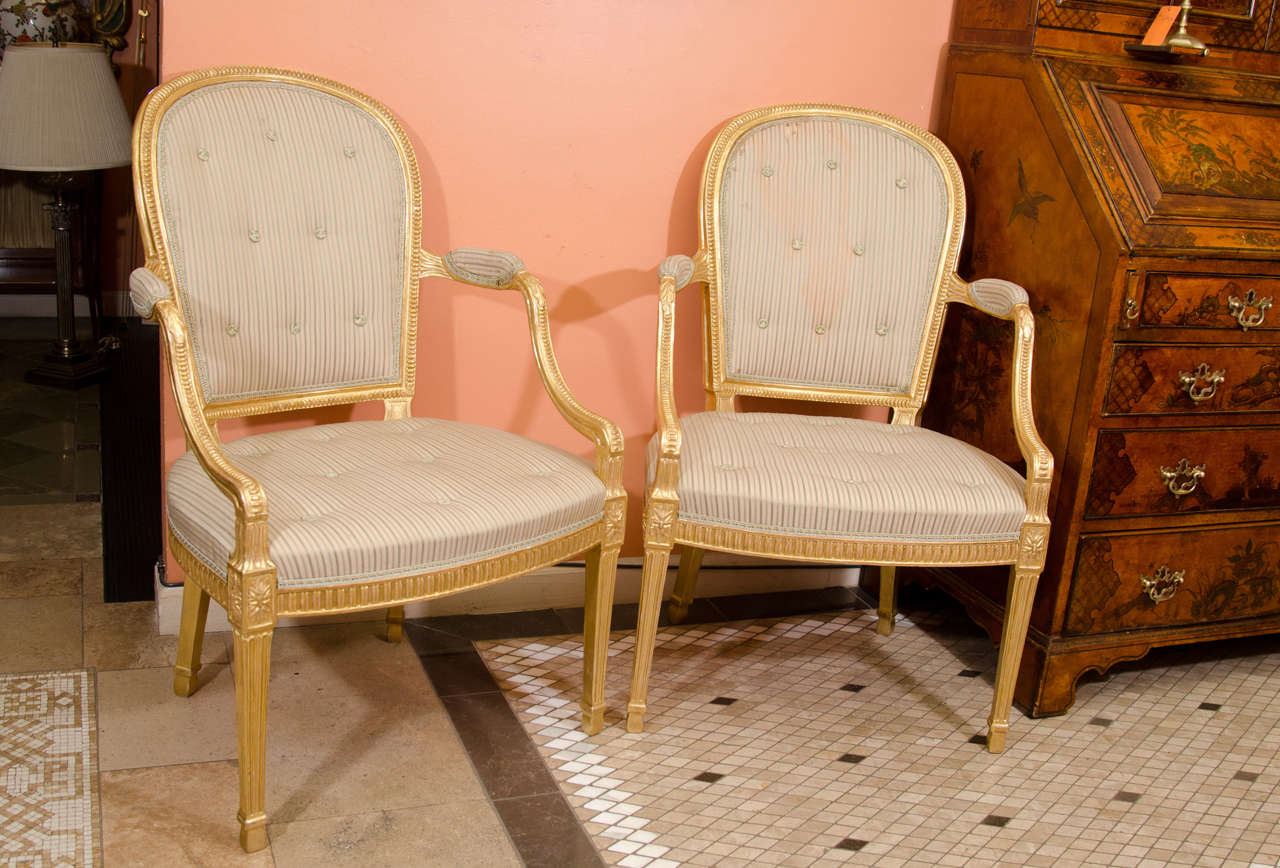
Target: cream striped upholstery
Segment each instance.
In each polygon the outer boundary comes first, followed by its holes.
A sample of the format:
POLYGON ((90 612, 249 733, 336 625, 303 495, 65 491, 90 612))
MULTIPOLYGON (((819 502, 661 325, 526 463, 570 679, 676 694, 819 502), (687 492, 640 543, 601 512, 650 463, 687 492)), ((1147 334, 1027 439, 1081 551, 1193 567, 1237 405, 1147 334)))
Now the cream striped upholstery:
POLYGON ((804 116, 764 123, 745 132, 728 155, 720 192, 717 243, 727 342, 725 368, 729 379, 900 392, 909 388, 944 247, 950 212, 943 170, 925 147, 894 130, 862 120, 822 116, 804 116))
MULTIPOLYGON (((339 423, 251 436, 226 443, 225 452, 234 463, 261 483, 267 497, 270 558, 277 564, 280 587, 316 586, 420 573, 521 549, 592 524, 601 518, 606 491, 588 463, 564 451, 505 432, 469 424, 431 419, 339 423)), ((230 501, 214 485, 190 452, 173 464, 167 479, 167 508, 171 528, 188 549, 222 577, 234 543, 234 512, 230 501)))
MULTIPOLYGON (((860 420, 767 413, 704 412, 682 418, 682 442, 678 489, 680 517, 701 523, 767 532, 867 540, 935 541, 1017 540, 1026 512, 1023 478, 1002 462, 972 446, 930 430, 860 420)), ((657 436, 649 444, 649 480, 654 476, 657 436)))
POLYGON ((406 284, 406 228, 410 219, 406 170, 391 134, 375 116, 348 102, 315 89, 275 81, 241 81, 204 86, 178 99, 164 115, 158 131, 156 168, 169 250, 206 400, 216 401, 400 380, 400 325, 406 284))

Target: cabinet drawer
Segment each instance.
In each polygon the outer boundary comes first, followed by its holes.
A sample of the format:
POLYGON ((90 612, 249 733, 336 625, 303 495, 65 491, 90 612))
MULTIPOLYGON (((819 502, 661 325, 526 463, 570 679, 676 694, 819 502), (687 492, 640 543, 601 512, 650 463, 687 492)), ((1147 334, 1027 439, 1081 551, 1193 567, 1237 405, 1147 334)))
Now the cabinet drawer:
POLYGON ((1065 629, 1072 634, 1103 633, 1129 629, 1200 623, 1280 613, 1280 525, 1270 524, 1191 531, 1087 536, 1080 538, 1065 629), (1175 587, 1173 577, 1180 574, 1180 581, 1175 587), (1144 578, 1153 585, 1144 588, 1144 578))
POLYGON ((1247 331, 1275 331, 1280 329, 1280 308, 1273 305, 1280 296, 1280 277, 1253 275, 1191 274, 1152 271, 1147 274, 1143 283, 1138 310, 1130 314, 1137 317, 1137 324, 1146 327, 1171 328, 1201 328, 1220 329, 1239 333, 1247 331))
POLYGON ((1280 507, 1280 428, 1215 428, 1146 430, 1142 431, 1104 430, 1098 435, 1085 511, 1086 518, 1175 514, 1280 507))
POLYGON ((1145 415, 1160 414, 1191 415, 1209 413, 1274 412, 1280 410, 1280 346, 1167 345, 1127 344, 1116 346, 1103 408, 1104 415, 1145 415))

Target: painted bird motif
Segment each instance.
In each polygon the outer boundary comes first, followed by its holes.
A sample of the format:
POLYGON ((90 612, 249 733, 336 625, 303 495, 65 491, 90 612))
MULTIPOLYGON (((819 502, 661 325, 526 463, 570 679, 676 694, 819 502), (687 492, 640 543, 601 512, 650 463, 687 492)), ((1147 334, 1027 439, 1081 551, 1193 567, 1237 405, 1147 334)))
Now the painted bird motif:
POLYGON ((1038 211, 1041 204, 1048 201, 1055 201, 1053 197, 1046 193, 1039 191, 1032 193, 1028 191, 1024 169, 1020 157, 1017 161, 1018 172, 1017 177, 1019 191, 1022 197, 1014 203, 1007 225, 1012 223, 1019 216, 1023 216, 1038 224, 1038 211))

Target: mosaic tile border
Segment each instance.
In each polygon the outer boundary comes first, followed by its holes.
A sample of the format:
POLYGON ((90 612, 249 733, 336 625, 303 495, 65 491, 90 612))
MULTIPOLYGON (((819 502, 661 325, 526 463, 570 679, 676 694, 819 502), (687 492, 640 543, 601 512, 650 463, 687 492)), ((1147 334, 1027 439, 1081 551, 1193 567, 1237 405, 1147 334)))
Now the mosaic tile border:
POLYGON ((94 677, 91 670, 74 670, 0 675, 0 864, 7 866, 98 866, 102 865, 96 736, 97 726, 94 677))

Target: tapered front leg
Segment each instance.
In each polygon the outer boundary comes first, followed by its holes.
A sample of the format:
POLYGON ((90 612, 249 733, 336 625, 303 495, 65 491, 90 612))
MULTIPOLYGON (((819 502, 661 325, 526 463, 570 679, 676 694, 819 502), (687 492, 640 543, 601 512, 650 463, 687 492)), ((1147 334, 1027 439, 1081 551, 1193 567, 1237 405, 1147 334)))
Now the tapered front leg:
POLYGON ((245 852, 254 852, 267 846, 267 817, 265 811, 265 773, 267 704, 272 627, 248 635, 237 628, 233 630, 237 736, 240 805, 237 817, 240 823, 240 843, 245 852))
POLYGON ((605 707, 604 692, 612 607, 620 545, 595 546, 586 553, 586 579, 584 621, 584 658, 583 695, 581 701, 583 731, 592 736, 602 730, 605 707))
POLYGON ((643 731, 643 718, 646 710, 647 690, 656 639, 656 631, 666 573, 672 544, 654 541, 646 544, 643 565, 641 595, 635 641, 633 669, 630 696, 627 711, 627 730, 634 733, 643 731))
POLYGON ((188 577, 184 585, 177 660, 175 664, 173 687, 175 694, 184 697, 190 697, 197 689, 197 674, 201 666, 202 646, 210 598, 208 594, 188 577))
POLYGON ((1001 637, 987 741, 988 752, 1001 753, 1005 746, 1013 694, 1029 623, 1032 604, 1040 570, 1019 569, 1016 565, 1012 570, 1001 637))

